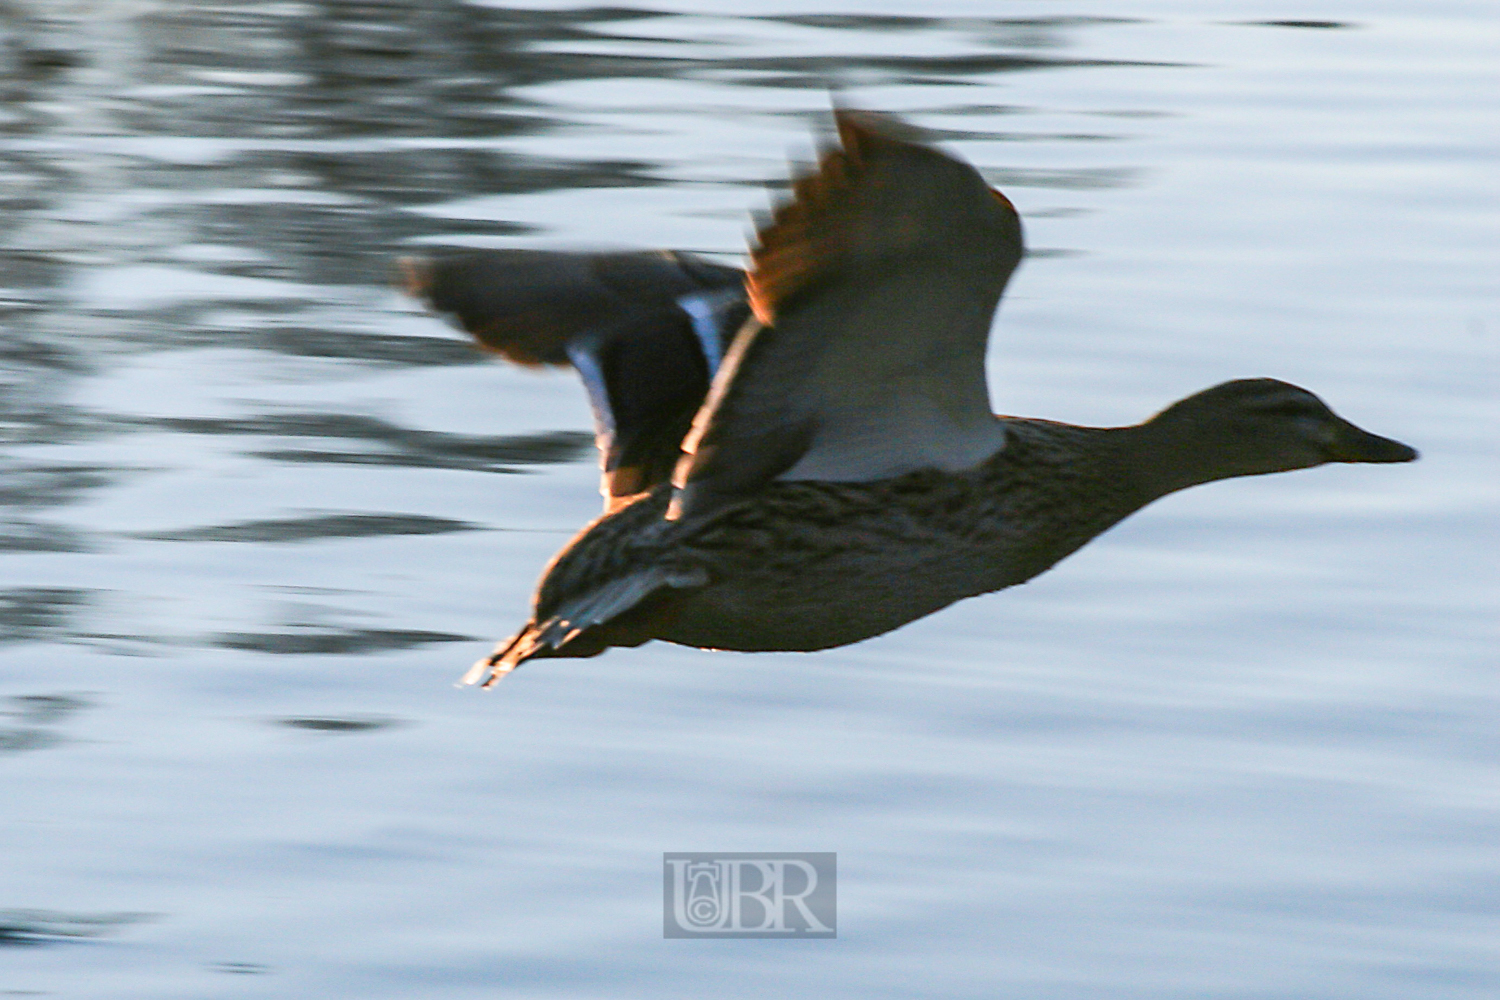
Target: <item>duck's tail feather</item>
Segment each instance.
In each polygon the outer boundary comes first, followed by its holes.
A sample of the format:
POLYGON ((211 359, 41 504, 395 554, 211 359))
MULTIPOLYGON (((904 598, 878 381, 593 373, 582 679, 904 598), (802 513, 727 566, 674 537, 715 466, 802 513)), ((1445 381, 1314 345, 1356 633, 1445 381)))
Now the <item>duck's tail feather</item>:
POLYGON ((460 685, 473 685, 483 680, 482 687, 487 688, 491 687, 518 665, 521 657, 513 655, 531 630, 527 628, 510 639, 499 644, 492 654, 475 662, 460 680, 460 685))
POLYGON ((639 608, 645 600, 664 588, 681 589, 703 586, 710 580, 707 571, 701 568, 681 569, 651 566, 608 582, 580 596, 562 602, 555 613, 539 621, 533 621, 513 637, 499 644, 489 656, 477 661, 463 677, 461 683, 489 688, 530 658, 592 657, 613 646, 636 646, 652 638, 648 630, 611 628, 623 615, 639 608))

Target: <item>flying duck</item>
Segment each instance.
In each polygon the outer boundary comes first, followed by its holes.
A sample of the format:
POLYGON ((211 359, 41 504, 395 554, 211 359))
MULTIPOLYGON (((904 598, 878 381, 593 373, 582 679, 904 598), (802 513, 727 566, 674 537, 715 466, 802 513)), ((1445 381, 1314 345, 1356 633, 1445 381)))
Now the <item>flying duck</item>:
POLYGON ((960 600, 1026 582, 1157 497, 1201 483, 1325 464, 1412 462, 1417 451, 1346 422, 1309 391, 1268 377, 1230 381, 1182 399, 1139 425, 1100 428, 992 414, 984 364, 990 325, 1005 285, 1024 254, 1021 222, 1013 205, 970 166, 928 145, 912 127, 886 115, 835 110, 838 141, 759 227, 748 273, 677 252, 573 253, 519 250, 474 251, 401 261, 407 290, 456 320, 485 347, 524 365, 572 365, 585 383, 595 414, 605 511, 556 555, 541 576, 529 621, 464 677, 488 686, 531 658, 586 657, 656 639, 702 648, 750 651, 815 651, 878 636, 960 600))

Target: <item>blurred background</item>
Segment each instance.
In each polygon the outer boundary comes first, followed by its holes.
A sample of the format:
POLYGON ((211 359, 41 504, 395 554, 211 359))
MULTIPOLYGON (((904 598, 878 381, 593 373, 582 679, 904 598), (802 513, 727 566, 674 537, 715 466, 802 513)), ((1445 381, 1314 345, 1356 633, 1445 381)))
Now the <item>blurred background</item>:
POLYGON ((1182 1000, 1489 998, 1500 992, 1494 522, 1500 129, 1500 13, 1479 2, 935 0, 920 9, 886 0, 676 2, 601 8, 562 3, 2 1, 0 15, 0 995, 101 998, 256 997, 998 997, 1182 1000), (388 286, 394 256, 440 246, 669 247, 739 259, 750 222, 826 125, 831 84, 853 105, 905 114, 1005 190, 1023 213, 1032 250, 1003 304, 989 362, 996 410, 1082 423, 1125 424, 1228 377, 1274 376, 1309 387, 1354 422, 1422 449, 1417 465, 1336 467, 1208 486, 1159 501, 1029 586, 969 601, 878 640, 817 655, 713 654, 663 645, 529 665, 487 695, 453 686, 466 665, 521 623, 542 564, 599 506, 589 412, 573 377, 492 363, 388 286), (839 939, 803 942, 662 940, 662 851, 838 851, 839 939))

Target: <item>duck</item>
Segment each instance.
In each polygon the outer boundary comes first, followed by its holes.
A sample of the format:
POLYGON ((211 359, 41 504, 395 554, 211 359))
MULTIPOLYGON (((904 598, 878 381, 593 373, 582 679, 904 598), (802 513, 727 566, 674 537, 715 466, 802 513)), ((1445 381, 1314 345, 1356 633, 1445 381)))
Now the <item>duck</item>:
POLYGON ((837 107, 830 142, 757 226, 747 271, 675 251, 569 252, 521 249, 469 250, 400 260, 404 288, 490 349, 520 365, 572 367, 582 379, 594 412, 605 509, 550 561, 537 586, 529 620, 464 677, 488 687, 531 659, 591 656, 656 640, 712 650, 809 652, 843 646, 886 633, 963 600, 1029 581, 1134 512, 1169 493, 1217 480, 1310 468, 1328 463, 1401 463, 1418 458, 1414 448, 1355 426, 1306 389, 1271 378, 1236 379, 1186 397, 1137 425, 1099 428, 993 413, 983 364, 1000 296, 1025 253, 1017 209, 970 165, 936 147, 914 126, 893 116, 837 107))

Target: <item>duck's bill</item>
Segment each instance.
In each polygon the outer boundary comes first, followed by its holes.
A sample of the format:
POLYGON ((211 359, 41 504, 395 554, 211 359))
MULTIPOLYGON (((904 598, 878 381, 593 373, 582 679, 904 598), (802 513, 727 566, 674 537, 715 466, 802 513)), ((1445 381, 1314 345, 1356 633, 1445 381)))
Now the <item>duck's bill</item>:
POLYGON ((1346 422, 1342 426, 1338 437, 1329 449, 1329 461, 1348 463, 1392 463, 1409 462, 1418 458, 1419 454, 1416 450, 1400 442, 1373 434, 1346 422))

